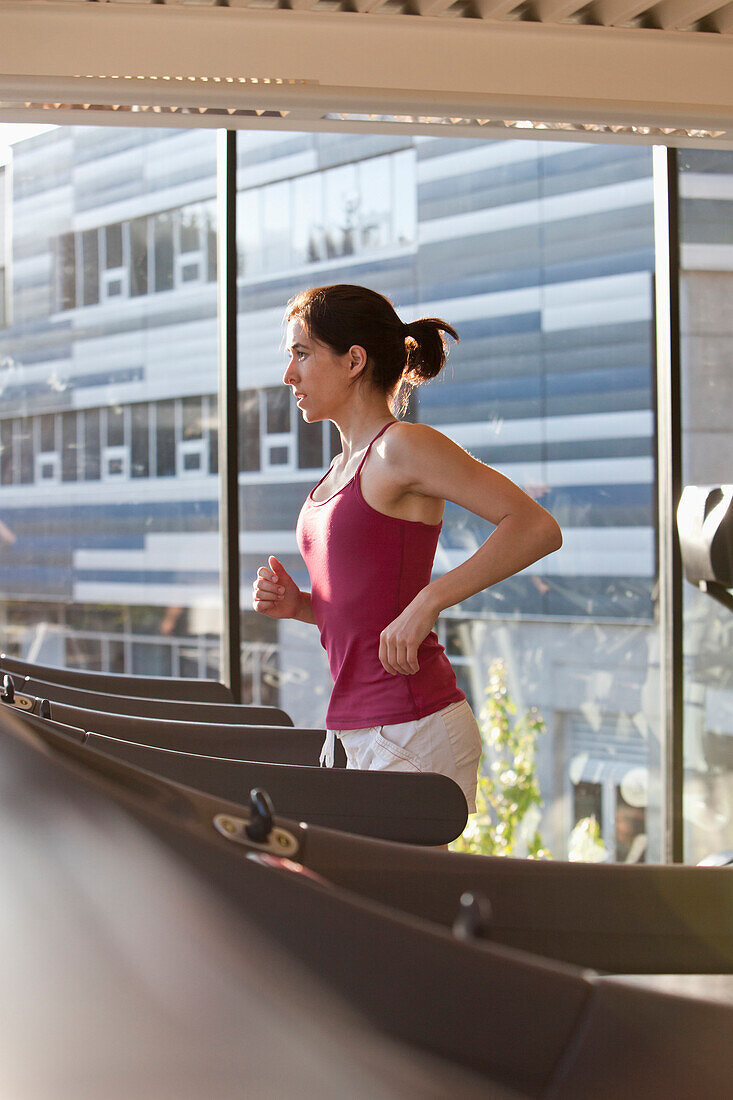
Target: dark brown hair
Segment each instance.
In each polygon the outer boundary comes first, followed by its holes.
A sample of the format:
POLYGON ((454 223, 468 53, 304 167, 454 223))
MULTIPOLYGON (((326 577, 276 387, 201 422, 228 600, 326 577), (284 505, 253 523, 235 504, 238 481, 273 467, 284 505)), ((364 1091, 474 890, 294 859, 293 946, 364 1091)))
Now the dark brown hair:
POLYGON ((289 301, 286 309, 285 321, 298 317, 312 338, 329 347, 337 354, 346 354, 351 346, 357 345, 364 348, 368 356, 366 376, 373 385, 392 400, 395 412, 404 413, 413 387, 436 376, 444 366, 447 355, 446 333, 458 342, 458 334, 451 325, 437 318, 422 318, 404 325, 388 298, 368 288, 345 283, 304 290, 289 301))

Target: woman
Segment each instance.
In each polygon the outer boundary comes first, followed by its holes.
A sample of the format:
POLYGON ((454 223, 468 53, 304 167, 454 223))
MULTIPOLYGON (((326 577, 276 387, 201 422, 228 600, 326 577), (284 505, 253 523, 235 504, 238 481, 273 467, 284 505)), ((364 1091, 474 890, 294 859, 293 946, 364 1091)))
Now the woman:
POLYGON ((478 726, 433 628, 439 612, 512 575, 561 545, 560 527, 546 511, 505 477, 473 458, 451 440, 427 425, 399 421, 411 388, 439 374, 446 360, 445 333, 458 340, 455 330, 444 321, 427 317, 404 325, 386 297, 360 286, 338 285, 305 290, 287 304, 289 362, 282 381, 291 388, 305 422, 332 421, 341 435, 342 451, 305 501, 297 525, 298 544, 310 574, 312 592, 301 591, 275 556, 259 569, 253 587, 253 609, 271 618, 291 618, 318 625, 334 681, 326 722, 328 732, 321 761, 332 766, 334 735, 343 741, 349 768, 440 771, 459 783, 473 813, 481 744, 478 726), (466 562, 431 581, 431 574, 446 499, 495 524, 495 531, 466 562))

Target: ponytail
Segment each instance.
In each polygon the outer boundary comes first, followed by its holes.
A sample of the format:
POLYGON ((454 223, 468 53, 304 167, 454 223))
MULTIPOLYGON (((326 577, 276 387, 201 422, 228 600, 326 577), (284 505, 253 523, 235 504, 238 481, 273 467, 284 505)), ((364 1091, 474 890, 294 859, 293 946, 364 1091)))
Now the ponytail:
POLYGON ((457 343, 459 338, 455 329, 445 321, 433 317, 419 319, 406 325, 406 364, 404 378, 415 385, 433 378, 442 370, 445 364, 448 352, 445 335, 449 336, 457 343))
POLYGON ((437 318, 422 318, 404 325, 387 297, 367 288, 345 284, 339 284, 303 291, 288 302, 285 319, 299 318, 312 337, 342 355, 354 344, 363 347, 367 354, 366 378, 381 392, 387 394, 395 414, 404 415, 412 388, 438 375, 444 366, 448 351, 446 334, 458 343, 458 334, 451 325, 437 318))

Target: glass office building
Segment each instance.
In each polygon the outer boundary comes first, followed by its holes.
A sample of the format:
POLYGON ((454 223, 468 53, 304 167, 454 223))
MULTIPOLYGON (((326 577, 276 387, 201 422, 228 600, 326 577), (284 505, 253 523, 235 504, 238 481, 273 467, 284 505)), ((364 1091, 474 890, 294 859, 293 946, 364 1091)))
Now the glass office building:
MULTIPOLYGON (((247 609, 255 569, 274 552, 304 587, 308 582, 295 543, 295 521, 302 501, 339 446, 330 425, 304 425, 281 380, 284 366, 282 315, 287 298, 306 285, 361 283, 389 295, 404 318, 441 315, 460 331, 443 376, 415 393, 407 416, 433 425, 518 483, 556 515, 566 540, 561 552, 442 615, 437 626, 464 689, 480 711, 490 664, 502 657, 518 709, 538 708, 548 727, 538 749, 545 842, 561 858, 576 820, 594 814, 611 859, 660 859, 663 832, 657 561, 653 194, 651 149, 639 146, 243 130, 237 137, 238 359, 242 669, 246 700, 279 704, 301 725, 322 726, 331 680, 312 626, 272 622, 247 609)), ((16 143, 0 175, 0 393, 0 616, 6 650, 38 660, 120 672, 218 676, 221 617, 218 446, 216 135, 213 131, 64 127, 16 143)), ((682 173, 689 364, 711 363, 710 386, 725 386, 726 330, 701 336, 709 293, 730 297, 731 247, 715 230, 729 199, 730 155, 692 154, 682 173)), ((710 745, 725 758, 731 705, 728 682, 704 689, 711 609, 692 592, 688 618, 699 624, 689 706, 704 692, 707 710, 691 746, 689 787, 708 807, 710 782, 724 801, 728 766, 709 776, 710 745)), ((466 558, 489 533, 488 524, 448 506, 435 569, 443 572, 466 558)), ((686 479, 725 478, 724 457, 730 438, 715 397, 719 463, 713 468, 691 462, 686 479)), ((689 433, 708 431, 704 414, 690 401, 689 433)), ((729 631, 721 609, 715 630, 729 631)))

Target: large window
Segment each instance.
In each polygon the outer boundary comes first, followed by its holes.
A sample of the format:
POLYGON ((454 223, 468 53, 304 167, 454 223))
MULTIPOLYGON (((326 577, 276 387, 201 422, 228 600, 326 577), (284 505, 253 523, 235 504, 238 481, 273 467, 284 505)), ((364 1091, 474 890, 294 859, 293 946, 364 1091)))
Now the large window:
MULTIPOLYGON (((413 247, 416 237, 415 153, 412 148, 386 155, 370 157, 283 178, 263 184, 245 186, 238 194, 239 267, 241 276, 248 281, 272 274, 286 275, 294 269, 312 267, 348 259, 358 260, 376 254, 413 247)), ((286 143, 285 149, 276 152, 268 167, 275 168, 273 175, 288 174, 286 143)), ((243 167, 244 178, 256 179, 262 175, 243 167)), ((309 161, 315 165, 319 160, 314 140, 309 161)))
POLYGON ((221 613, 218 460, 216 232, 216 134, 68 126, 17 141, 11 149, 12 194, 0 210, 14 212, 9 226, 0 219, 0 272, 6 255, 12 259, 12 310, 0 333, 0 626, 5 650, 44 662, 131 673, 218 676, 221 613), (172 190, 157 165, 173 156, 185 165, 172 190), (116 167, 113 187, 108 168, 113 157, 116 167))
POLYGON ((63 310, 145 295, 150 291, 160 292, 216 280, 216 224, 214 203, 207 201, 82 231, 66 231, 54 240, 55 293, 58 310, 63 310))
MULTIPOLYGON (((519 483, 552 511, 564 529, 565 545, 559 555, 443 614, 437 627, 464 689, 480 711, 491 663, 502 657, 519 708, 538 707, 548 728, 539 747, 544 839, 556 856, 565 856, 571 830, 584 817, 595 817, 609 859, 660 859, 662 826, 659 786, 657 627, 655 621, 656 541, 652 319, 653 259, 651 152, 636 148, 521 142, 449 141, 420 137, 396 153, 373 137, 288 135, 259 139, 250 134, 240 155, 239 259, 247 290, 240 299, 240 475, 244 516, 241 543, 246 586, 268 554, 275 553, 305 588, 309 584, 293 536, 299 507, 338 446, 326 425, 305 426, 281 381, 283 366, 281 318, 287 297, 309 284, 357 281, 389 295, 407 318, 435 314, 455 324, 461 336, 444 377, 419 391, 409 415, 435 426, 519 483), (277 295, 266 288, 276 274, 277 295)), ((276 624, 265 674, 298 724, 322 725, 331 682, 313 627, 287 622, 276 624)), ((461 562, 490 533, 489 524, 449 506, 435 566, 441 572, 461 562)))
MULTIPOLYGON (((682 329, 681 351, 683 418, 682 453, 683 483, 709 487, 733 484, 733 429, 730 424, 733 399, 733 153, 717 151, 679 151, 681 262, 680 281, 682 329)), ((684 827, 686 861, 696 862, 710 853, 733 848, 733 611, 684 582, 684 827)))
MULTIPOLYGON (((259 130, 238 135, 239 476, 243 594, 259 564, 275 553, 305 588, 309 584, 294 538, 301 502, 340 448, 330 424, 305 425, 285 386, 282 317, 287 298, 308 284, 359 282, 389 295, 405 318, 442 315, 461 333, 444 376, 417 392, 409 411, 512 478, 556 515, 565 536, 563 551, 445 613, 436 625, 462 686, 480 713, 491 665, 500 657, 517 710, 538 709, 547 726, 538 746, 543 840, 557 858, 567 855, 574 826, 591 821, 607 859, 658 860, 663 850, 663 735, 660 726, 653 308, 654 282, 651 151, 627 146, 259 130)), ((213 132, 63 127, 17 142, 0 176, 0 428, 0 624, 6 649, 44 661, 131 672, 217 676, 220 632, 216 236, 216 139, 213 132), (171 178, 160 164, 182 165, 171 178)), ((731 274, 731 154, 700 152, 682 155, 684 455, 686 482, 731 482, 728 432, 731 274)), ((729 663, 729 612, 688 586, 685 611, 686 858, 732 845, 729 663)), ((241 610, 244 700, 280 704, 299 725, 322 726, 331 682, 316 631, 303 623, 266 621, 245 606, 241 610)), ((436 561, 438 573, 463 561, 487 537, 489 525, 449 505, 436 561)))

